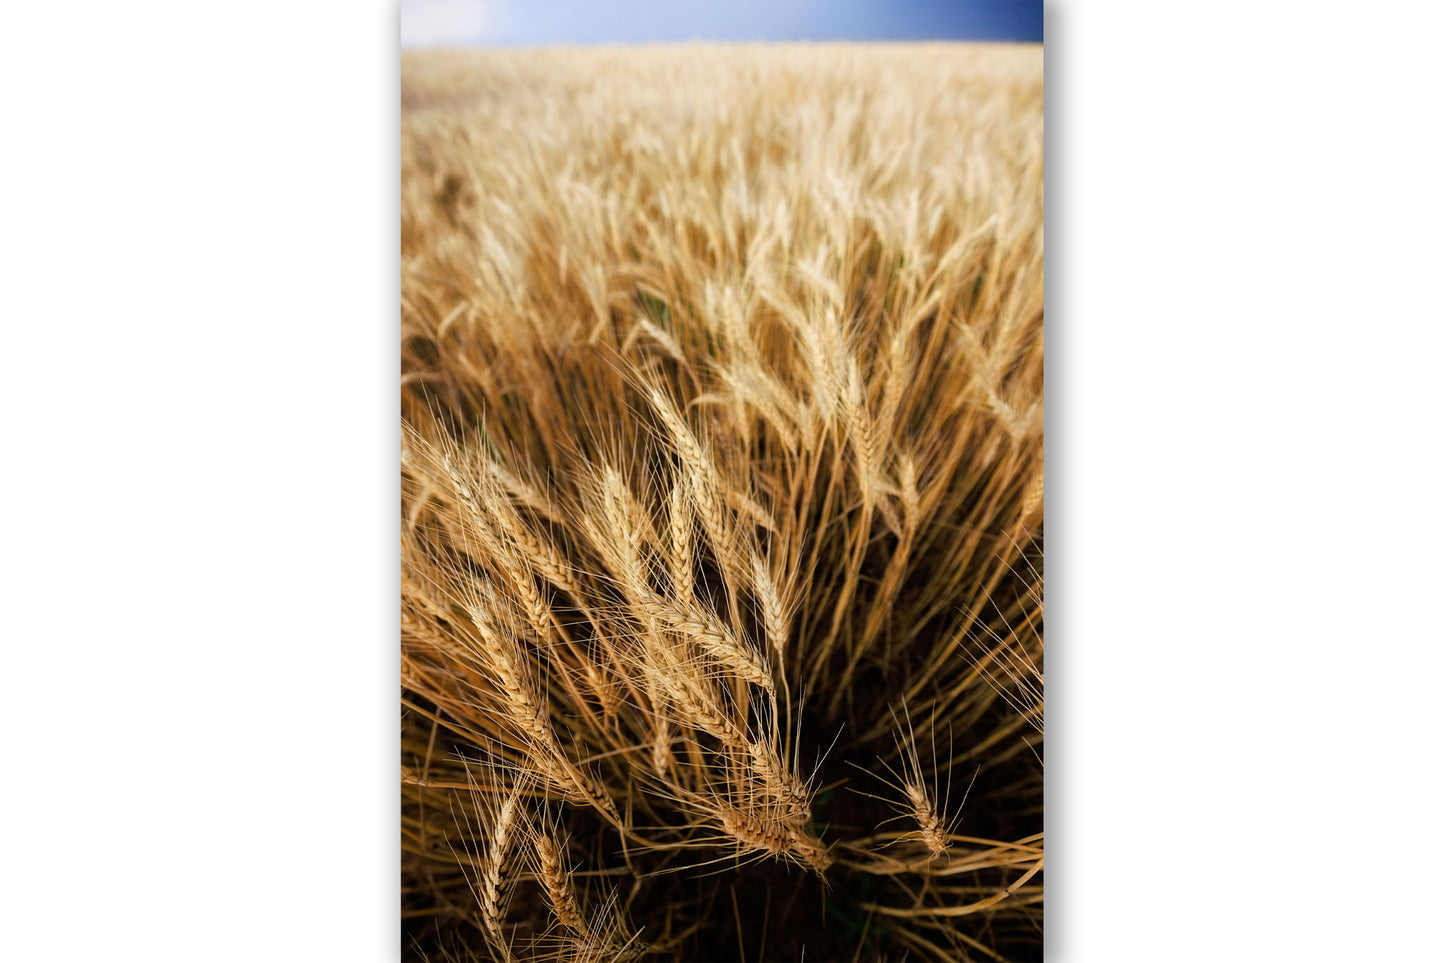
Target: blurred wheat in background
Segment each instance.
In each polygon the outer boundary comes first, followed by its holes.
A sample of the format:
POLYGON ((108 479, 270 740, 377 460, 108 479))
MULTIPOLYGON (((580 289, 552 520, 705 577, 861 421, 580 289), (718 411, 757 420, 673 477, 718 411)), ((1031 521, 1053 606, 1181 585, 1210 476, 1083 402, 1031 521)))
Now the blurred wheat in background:
POLYGON ((1043 103, 1041 46, 913 44, 655 47, 403 53, 401 125, 401 730, 403 954, 408 958, 526 960, 1027 960, 1041 957, 1043 900, 1043 103))

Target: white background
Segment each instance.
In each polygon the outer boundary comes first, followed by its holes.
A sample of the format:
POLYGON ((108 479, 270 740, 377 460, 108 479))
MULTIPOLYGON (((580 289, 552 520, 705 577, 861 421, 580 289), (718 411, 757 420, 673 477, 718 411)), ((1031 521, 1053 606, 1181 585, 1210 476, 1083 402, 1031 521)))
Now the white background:
MULTIPOLYGON (((11 960, 372 960, 398 957, 396 747, 397 8, 350 3, 11 4, 0 27, 0 273, 3 278, 4 568, 5 891, 0 897, 11 960)), ((1048 959, 1066 961, 1429 959, 1440 952, 1433 931, 1441 902, 1440 594, 1442 302, 1441 12, 1431 5, 1102 2, 1051 4, 1047 13, 1049 536, 1048 959)))

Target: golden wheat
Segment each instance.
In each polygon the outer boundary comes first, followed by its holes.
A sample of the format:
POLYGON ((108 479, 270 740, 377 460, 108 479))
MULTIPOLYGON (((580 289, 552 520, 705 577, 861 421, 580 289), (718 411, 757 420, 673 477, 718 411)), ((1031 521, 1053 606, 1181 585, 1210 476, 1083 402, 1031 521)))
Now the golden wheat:
POLYGON ((401 300, 402 816, 404 951, 418 958, 567 960, 648 959, 1034 959, 1042 948, 1043 381, 1042 56, 1038 46, 924 45, 722 46, 405 53, 402 62, 401 300))

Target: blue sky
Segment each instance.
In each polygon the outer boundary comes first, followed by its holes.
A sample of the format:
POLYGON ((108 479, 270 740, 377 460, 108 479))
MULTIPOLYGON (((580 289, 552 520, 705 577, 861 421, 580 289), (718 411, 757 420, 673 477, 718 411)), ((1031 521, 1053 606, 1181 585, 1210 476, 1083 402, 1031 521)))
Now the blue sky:
POLYGON ((400 0, 402 46, 519 46, 574 43, 621 43, 683 41, 694 39, 721 41, 860 40, 1043 40, 1043 0, 744 0, 468 0, 400 0))

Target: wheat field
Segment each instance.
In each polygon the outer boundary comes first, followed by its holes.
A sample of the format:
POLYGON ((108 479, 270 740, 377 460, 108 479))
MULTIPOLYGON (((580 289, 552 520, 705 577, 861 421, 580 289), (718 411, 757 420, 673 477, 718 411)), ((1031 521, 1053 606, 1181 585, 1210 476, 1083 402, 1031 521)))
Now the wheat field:
POLYGON ((401 73, 401 743, 402 955, 411 960, 1033 960, 1043 953, 1043 51, 1032 45, 766 45, 404 52, 401 73))

